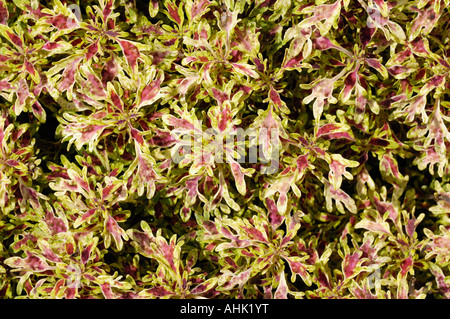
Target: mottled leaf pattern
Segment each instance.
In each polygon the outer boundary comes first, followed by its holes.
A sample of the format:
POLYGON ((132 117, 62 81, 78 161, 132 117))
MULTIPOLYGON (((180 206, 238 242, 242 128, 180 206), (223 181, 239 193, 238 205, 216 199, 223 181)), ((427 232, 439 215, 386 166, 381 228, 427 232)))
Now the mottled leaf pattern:
POLYGON ((387 1, 383 0, 269 0, 247 1, 223 0, 74 1, 0 0, 0 239, 0 298, 11 299, 130 299, 139 298, 210 299, 296 299, 305 298, 348 299, 395 299, 450 298, 450 183, 449 179, 450 125, 450 71, 448 28, 450 0, 387 1))

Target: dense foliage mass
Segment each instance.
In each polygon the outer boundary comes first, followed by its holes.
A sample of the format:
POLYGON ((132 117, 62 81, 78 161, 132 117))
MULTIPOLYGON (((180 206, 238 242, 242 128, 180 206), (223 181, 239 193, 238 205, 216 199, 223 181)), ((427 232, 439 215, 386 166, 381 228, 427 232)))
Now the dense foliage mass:
POLYGON ((79 0, 74 3, 57 0, 0 0, 0 297, 5 298, 450 298, 450 131, 450 0, 149 0, 79 0), (245 130, 247 137, 232 144, 222 143, 239 129, 245 130), (244 159, 256 148, 256 160, 244 159))

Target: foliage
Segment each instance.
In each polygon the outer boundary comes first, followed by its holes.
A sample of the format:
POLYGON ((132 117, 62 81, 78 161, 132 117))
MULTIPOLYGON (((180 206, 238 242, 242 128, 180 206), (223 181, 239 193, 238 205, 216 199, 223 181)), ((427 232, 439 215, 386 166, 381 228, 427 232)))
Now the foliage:
POLYGON ((78 0, 73 3, 59 0, 0 0, 0 297, 5 298, 434 298, 450 298, 450 57, 450 0, 385 0, 149 0, 78 0))

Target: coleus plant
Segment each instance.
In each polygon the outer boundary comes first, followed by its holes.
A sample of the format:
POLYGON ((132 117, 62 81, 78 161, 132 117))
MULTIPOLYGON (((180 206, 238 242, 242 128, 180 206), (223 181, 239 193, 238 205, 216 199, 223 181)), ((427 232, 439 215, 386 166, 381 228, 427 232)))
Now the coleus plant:
POLYGON ((6 298, 450 298, 450 183, 449 176, 450 0, 385 1, 381 0, 168 0, 162 1, 108 0, 46 1, 0 0, 0 297, 6 298))

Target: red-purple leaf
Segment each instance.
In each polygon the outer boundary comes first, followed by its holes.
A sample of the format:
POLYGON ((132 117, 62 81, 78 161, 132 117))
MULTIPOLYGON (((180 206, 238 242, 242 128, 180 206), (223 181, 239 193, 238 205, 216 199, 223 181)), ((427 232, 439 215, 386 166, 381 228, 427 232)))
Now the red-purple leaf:
POLYGON ((57 281, 52 290, 52 291, 51 295, 54 296, 58 295, 58 293, 63 285, 64 285, 65 281, 64 279, 59 279, 61 280, 57 281))
POLYGON ((265 236, 262 232, 257 229, 253 227, 249 227, 243 226, 242 228, 246 233, 246 234, 249 238, 253 240, 267 243, 268 241, 266 237, 267 237, 267 235, 265 236))
POLYGON ((230 166, 232 174, 235 180, 236 186, 238 191, 241 195, 245 196, 246 192, 246 184, 244 178, 244 174, 241 167, 237 162, 232 159, 230 159, 230 166))
POLYGON ((191 209, 188 207, 184 206, 180 211, 180 216, 183 222, 187 222, 189 219, 191 215, 191 209))
POLYGON ((200 15, 200 17, 205 13, 206 9, 211 3, 209 0, 196 0, 193 4, 191 8, 191 19, 193 20, 198 16, 200 15))
POLYGON ((90 258, 90 255, 96 243, 95 242, 90 244, 81 252, 81 262, 84 264, 86 264, 90 258))
POLYGON ((113 299, 114 297, 114 296, 111 289, 111 285, 108 283, 102 283, 104 284, 100 284, 101 290, 103 294, 106 299, 113 299))
POLYGON ((194 204, 196 200, 198 193, 198 181, 199 181, 201 177, 196 177, 186 181, 186 189, 188 190, 186 195, 187 203, 190 205, 194 204))
POLYGON ((298 26, 302 28, 306 28, 313 25, 320 26, 319 30, 323 36, 331 29, 333 20, 339 17, 341 6, 341 1, 336 1, 335 3, 329 4, 325 4, 313 6, 302 6, 302 13, 313 13, 313 16, 307 18, 302 20, 298 26), (325 22, 321 24, 317 23, 325 19, 325 22))
POLYGON ((8 17, 9 19, 9 14, 8 9, 5 2, 2 0, 0 0, 0 24, 7 25, 8 17))
POLYGON ((83 126, 78 130, 81 134, 81 138, 80 136, 78 140, 79 145, 82 145, 89 142, 95 136, 100 136, 103 131, 107 126, 108 125, 93 125, 83 124, 83 126))
POLYGON ((354 139, 347 131, 342 125, 340 125, 329 123, 331 124, 326 124, 320 127, 317 132, 316 137, 316 138, 327 139, 339 139, 341 138, 350 140, 354 140, 354 139))
POLYGON ((337 208, 339 212, 344 213, 344 209, 342 203, 350 212, 355 214, 357 212, 357 208, 354 199, 341 189, 339 188, 337 189, 323 177, 322 181, 325 187, 326 203, 326 207, 329 212, 333 211, 332 210, 332 200, 335 200, 337 208))
POLYGON ((141 145, 144 145, 144 140, 141 132, 138 130, 134 128, 130 128, 132 138, 138 142, 140 146, 141 145))
POLYGON ((156 135, 151 138, 149 142, 153 145, 162 146, 160 147, 165 147, 173 145, 176 141, 170 132, 166 132, 158 130, 154 130, 156 135))
POLYGON ((110 216, 109 215, 105 221, 105 228, 107 232, 113 236, 116 246, 120 251, 123 247, 123 243, 122 239, 123 237, 126 241, 128 238, 124 230, 119 226, 114 218, 110 216))
POLYGON ((421 55, 425 55, 425 56, 430 54, 430 52, 428 48, 427 49, 428 45, 425 45, 424 41, 422 38, 418 38, 411 43, 411 47, 414 52, 415 53, 421 55))
POLYGON ((416 218, 411 218, 408 222, 405 228, 407 233, 410 238, 414 238, 414 233, 419 222, 418 222, 416 218))
POLYGON ((362 254, 362 252, 358 251, 357 251, 352 254, 347 254, 344 259, 343 269, 344 271, 345 278, 347 278, 354 274, 354 270, 359 261, 362 254))
POLYGON ((10 159, 11 160, 6 160, 5 163, 6 164, 11 167, 19 167, 20 163, 19 161, 10 159))
POLYGON ((155 17, 159 10, 159 1, 157 0, 150 0, 149 3, 149 11, 150 15, 152 18, 155 17))
POLYGON ((213 97, 217 100, 219 106, 223 106, 222 105, 225 101, 230 99, 227 93, 221 91, 215 88, 213 88, 211 89, 213 97))
POLYGON ((286 280, 284 270, 277 275, 278 283, 279 281, 278 286, 275 292, 274 297, 276 299, 287 299, 288 288, 286 282, 286 280))
POLYGON ((65 293, 65 298, 68 299, 74 299, 77 292, 77 288, 67 287, 65 293))
POLYGON ((285 217, 280 214, 279 213, 275 201, 269 198, 266 198, 266 205, 269 212, 269 219, 273 229, 275 229, 279 227, 283 222, 285 218, 285 217))
POLYGON ((75 250, 75 248, 73 244, 74 243, 69 242, 66 242, 65 249, 66 253, 70 256, 74 254, 75 250))
POLYGON ((87 76, 86 87, 88 87, 91 93, 97 96, 102 97, 106 97, 106 93, 103 85, 99 78, 94 74, 88 72, 87 76))
POLYGON ((64 221, 60 218, 56 217, 53 212, 49 211, 47 211, 45 218, 45 222, 50 230, 52 235, 59 234, 57 233, 65 232, 68 230, 67 226, 64 221))
POLYGON ((106 21, 111 13, 112 12, 112 8, 114 3, 114 0, 108 0, 103 9, 102 13, 103 17, 103 21, 107 22, 106 21))
POLYGON ((225 131, 230 124, 232 119, 230 107, 230 104, 225 104, 223 105, 222 106, 221 111, 218 115, 218 121, 217 126, 221 132, 225 131))
POLYGON ((72 181, 75 182, 76 190, 77 188, 80 192, 81 190, 81 188, 85 191, 89 192, 90 191, 90 187, 88 182, 83 179, 76 171, 72 169, 68 169, 67 172, 72 181))
POLYGON ((124 40, 118 40, 118 41, 127 60, 132 69, 134 70, 137 65, 137 61, 140 56, 140 54, 139 50, 135 45, 128 41, 124 40))
POLYGON ((48 51, 52 51, 63 46, 61 43, 57 42, 48 42, 43 45, 42 49, 48 51))
POLYGON ((342 101, 345 102, 350 98, 351 93, 353 90, 355 86, 358 75, 358 69, 357 69, 354 71, 349 73, 345 79, 344 82, 344 87, 342 90, 342 101))
POLYGON ((314 40, 314 47, 317 49, 322 51, 325 50, 332 48, 336 48, 336 44, 335 46, 327 37, 320 37, 314 40))
POLYGON ((12 247, 14 251, 18 251, 22 246, 26 245, 33 244, 37 243, 38 239, 39 238, 31 234, 24 234, 23 236, 22 234, 22 239, 18 240, 12 247))
POLYGON ((80 220, 81 222, 88 221, 92 218, 97 211, 96 207, 91 209, 87 210, 87 212, 82 215, 84 216, 81 216, 80 220))
POLYGON ((0 83, 0 91, 8 90, 14 88, 11 85, 8 80, 1 80, 0 83))
POLYGON ((121 99, 118 95, 114 90, 111 90, 110 94, 111 100, 114 105, 120 112, 124 112, 124 107, 123 103, 121 99))
MULTIPOLYGON (((118 187, 117 184, 112 183, 103 188, 102 193, 102 200, 106 201, 113 191, 117 190, 118 187)), ((120 188, 120 183, 119 186, 120 188)))
POLYGON ((329 289, 331 289, 331 286, 330 281, 327 274, 322 270, 324 269, 319 268, 317 271, 318 275, 317 276, 317 283, 319 283, 321 287, 325 287, 329 289))
POLYGON ((229 278, 223 286, 223 288, 228 290, 234 288, 234 286, 239 285, 237 286, 242 286, 249 280, 252 269, 253 268, 249 268, 248 270, 241 272, 240 273, 229 278))
POLYGON ((307 271, 307 267, 297 258, 299 257, 284 257, 284 258, 288 263, 292 273, 300 275, 300 276, 305 283, 309 286, 310 286, 312 282, 311 277, 307 271))
POLYGON ((408 68, 405 66, 399 65, 395 65, 387 69, 389 73, 395 77, 403 77, 403 74, 405 74, 408 72, 408 68))
POLYGON ((274 103, 277 108, 281 109, 282 107, 282 102, 279 94, 272 86, 269 92, 269 96, 270 100, 274 103))
POLYGON ((380 162, 380 167, 384 167, 383 171, 389 172, 396 178, 400 178, 400 174, 397 163, 391 156, 387 155, 383 155, 383 156, 380 162))
POLYGON ((177 127, 186 129, 190 130, 194 130, 194 125, 187 120, 185 119, 179 119, 171 115, 164 118, 167 123, 168 124, 174 127, 177 127))
POLYGON ((75 81, 75 74, 76 70, 78 67, 78 65, 82 58, 80 57, 75 60, 68 65, 65 69, 62 75, 61 81, 58 83, 57 88, 60 92, 63 92, 73 86, 73 85, 75 81))
POLYGON ((301 52, 298 55, 288 60, 283 66, 285 68, 294 68, 299 66, 301 61, 303 60, 303 56, 301 52))
POLYGON ((173 236, 168 245, 166 240, 162 238, 158 238, 158 244, 157 242, 158 248, 158 254, 159 254, 164 257, 171 269, 174 273, 178 273, 178 269, 175 264, 174 254, 175 252, 175 243, 174 238, 173 236))
POLYGON ((375 232, 380 232, 384 234, 391 235, 391 234, 388 223, 380 219, 378 219, 375 221, 370 220, 366 219, 363 219, 355 225, 355 228, 363 228, 370 231, 375 232))
POLYGON ((191 294, 198 295, 203 294, 208 291, 211 290, 216 282, 215 278, 213 278, 211 279, 201 283, 195 287, 191 290, 191 294))
POLYGON ((416 18, 412 21, 411 28, 409 34, 409 41, 414 40, 419 34, 423 28, 422 34, 427 34, 435 27, 436 21, 440 18, 440 14, 436 14, 435 7, 431 5, 427 9, 417 10, 418 14, 416 18))
POLYGON ((38 242, 39 248, 40 248, 42 252, 42 256, 46 258, 48 260, 54 262, 61 262, 61 260, 53 251, 50 246, 46 241, 43 240, 38 242))
POLYGON ((36 77, 37 76, 37 72, 34 67, 33 64, 31 64, 26 58, 24 61, 24 67, 26 71, 34 77, 36 77))
POLYGON ((98 52, 98 40, 99 42, 98 38, 97 40, 86 48, 85 60, 88 61, 98 52))
POLYGON ((373 198, 374 205, 377 210, 380 214, 380 215, 384 215, 387 211, 388 213, 388 217, 393 221, 396 226, 401 227, 400 225, 399 214, 397 210, 392 203, 380 201, 375 195, 373 198))
POLYGON ((319 137, 323 135, 328 134, 337 130, 341 127, 340 126, 336 124, 333 124, 329 123, 331 124, 326 124, 320 127, 317 132, 316 135, 316 137, 319 137))
POLYGON ((139 174, 142 180, 148 183, 155 180, 156 176, 156 174, 151 163, 148 159, 141 151, 138 147, 137 149, 138 163, 139 170, 139 174))
POLYGON ((365 26, 361 28, 360 33, 360 41, 363 47, 366 47, 369 42, 371 41, 372 37, 375 32, 376 28, 370 28, 366 26, 365 26))
POLYGON ((428 80, 427 84, 422 88, 421 92, 427 92, 441 85, 445 79, 445 76, 443 75, 437 75, 428 80))
POLYGON ((437 286, 440 291, 445 297, 445 298, 450 299, 450 285, 446 279, 446 277, 444 274, 442 269, 434 263, 430 262, 429 264, 431 273, 435 276, 435 279, 437 286))
POLYGON ((265 71, 265 67, 263 63, 257 58, 253 58, 252 60, 253 62, 256 66, 258 71, 263 72, 265 71))
POLYGON ((308 155, 306 154, 298 157, 296 161, 297 165, 297 170, 301 173, 299 174, 303 174, 305 170, 309 167, 308 155))
POLYGON ((216 224, 212 221, 205 219, 201 216, 196 213, 196 219, 198 223, 208 234, 209 235, 215 235, 219 234, 216 224))
POLYGON ((242 73, 256 79, 257 78, 259 78, 259 76, 257 72, 253 70, 253 69, 250 65, 242 63, 231 63, 232 66, 235 70, 237 72, 242 74, 242 73))
POLYGON ((141 106, 150 104, 154 102, 160 91, 160 87, 162 82, 164 79, 164 73, 160 72, 162 73, 159 73, 158 77, 145 86, 141 94, 140 99, 139 105, 141 106))
POLYGON ((377 138, 372 138, 369 140, 369 144, 373 145, 378 146, 386 147, 390 145, 390 142, 388 140, 377 138))
POLYGON ((23 47, 23 42, 21 38, 15 34, 11 32, 7 31, 6 32, 6 33, 10 41, 21 51, 23 47))
POLYGON ((58 14, 58 15, 46 18, 46 21, 58 29, 66 29, 73 28, 78 26, 76 19, 73 19, 62 14, 58 14))
POLYGON ((21 109, 25 103, 26 99, 28 98, 30 94, 29 87, 27 83, 24 79, 21 79, 19 82, 19 86, 16 92, 17 96, 17 100, 15 108, 16 114, 17 115, 21 114, 20 113, 20 110, 18 113, 16 106, 21 110, 21 109))
POLYGON ((108 82, 112 81, 116 76, 118 71, 116 62, 115 61, 114 56, 112 56, 105 64, 103 68, 101 73, 103 86, 106 87, 107 83, 108 82))
POLYGON ((9 258, 4 261, 9 267, 21 269, 29 271, 41 272, 52 269, 43 258, 36 256, 31 253, 27 251, 26 253, 27 257, 26 258, 14 257, 9 258))
POLYGON ((166 5, 170 18, 174 21, 179 25, 180 25, 182 21, 180 15, 179 16, 178 6, 175 4, 171 2, 167 1, 166 5))
POLYGON ((158 286, 148 289, 144 290, 144 292, 154 296, 157 297, 164 297, 173 295, 173 292, 166 289, 166 288, 162 286, 158 286))
POLYGON ((39 200, 40 194, 34 189, 25 185, 24 183, 20 182, 19 188, 22 195, 23 201, 24 202, 28 203, 29 202, 34 209, 37 210, 41 207, 39 200))
POLYGON ((400 273, 402 277, 405 277, 406 275, 412 267, 413 265, 413 260, 411 256, 408 257, 402 261, 401 266, 400 264, 401 269, 401 273, 400 273))
POLYGON ((155 253, 152 246, 151 247, 151 243, 155 242, 155 239, 152 234, 148 234, 144 232, 143 232, 135 230, 129 232, 133 241, 133 245, 137 248, 140 253, 147 257, 152 257, 155 253))
POLYGON ((40 103, 37 100, 31 107, 33 113, 39 121, 39 122, 44 123, 45 123, 46 119, 46 115, 45 111, 42 107, 40 103))
POLYGON ((369 66, 373 68, 379 72, 383 75, 383 77, 387 78, 388 75, 387 72, 386 68, 377 60, 375 59, 365 59, 365 61, 369 66))

